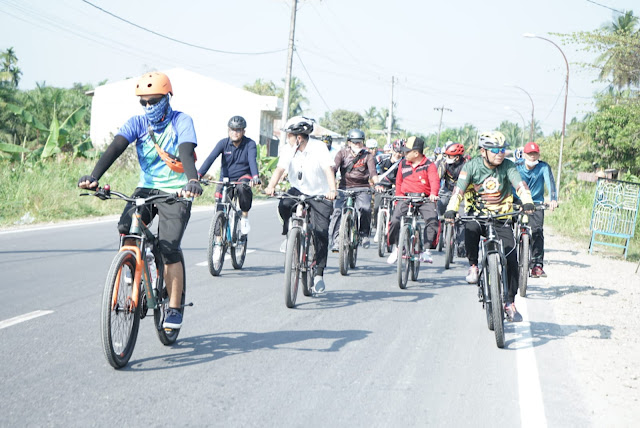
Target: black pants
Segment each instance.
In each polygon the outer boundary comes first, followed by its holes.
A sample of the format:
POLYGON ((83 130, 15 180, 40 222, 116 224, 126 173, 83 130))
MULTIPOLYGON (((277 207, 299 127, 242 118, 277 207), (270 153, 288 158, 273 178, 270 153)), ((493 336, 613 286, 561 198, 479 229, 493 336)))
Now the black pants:
MULTIPOLYGON (((510 222, 497 222, 495 228, 497 237, 501 240, 507 261, 507 275, 509 287, 506 303, 512 303, 518 290, 518 271, 517 254, 515 248, 515 241, 512 227, 510 222)), ((481 235, 486 236, 486 226, 482 226, 474 221, 466 222, 465 241, 467 255, 470 265, 478 265, 479 244, 481 235)))
MULTIPOLYGON (((242 212, 247 212, 251 209, 252 205, 253 194, 252 190, 250 186, 238 185, 234 188, 230 188, 228 191, 228 197, 231 201, 236 191, 238 195, 238 203, 240 208, 242 212)), ((223 184, 219 184, 216 188, 216 199, 219 203, 221 201, 223 184)), ((237 181, 249 183, 250 179, 248 178, 241 178, 239 179, 230 181, 237 181)), ((219 206, 217 210, 222 210, 219 206)))
POLYGON ((543 266, 544 256, 544 237, 543 233, 544 215, 544 211, 535 211, 533 214, 529 215, 529 225, 531 228, 531 234, 532 254, 531 252, 532 265, 538 265, 543 266))
MULTIPOLYGON (((320 275, 326 266, 327 260, 329 237, 329 223, 332 210, 332 203, 327 200, 309 200, 311 220, 311 229, 315 237, 316 260, 316 264, 319 270, 320 275)), ((293 199, 281 199, 278 206, 278 210, 283 222, 283 229, 282 234, 287 236, 289 223, 292 213, 297 201, 293 199)), ((302 194, 297 188, 291 188, 288 193, 295 196, 302 194)))
MULTIPOLYGON (((355 198, 355 209, 360 212, 360 225, 359 232, 360 236, 369 236, 371 224, 371 194, 364 192, 359 192, 355 198)), ((331 217, 330 226, 332 237, 332 243, 338 242, 340 225, 342 214, 342 209, 347 199, 342 193, 334 203, 333 213, 331 217)))
MULTIPOLYGON (((424 247, 429 249, 433 248, 433 243, 436 237, 438 229, 438 224, 435 203, 427 202, 419 205, 418 209, 425 222, 424 237, 424 247)), ((408 211, 409 205, 409 201, 405 200, 400 200, 393 211, 389 232, 389 243, 397 245, 398 243, 401 219, 408 211)))

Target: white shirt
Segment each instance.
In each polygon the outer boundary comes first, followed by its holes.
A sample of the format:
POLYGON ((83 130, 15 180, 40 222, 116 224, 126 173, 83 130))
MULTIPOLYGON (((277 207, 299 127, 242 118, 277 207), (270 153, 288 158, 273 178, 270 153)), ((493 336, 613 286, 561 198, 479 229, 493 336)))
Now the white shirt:
POLYGON ((289 181, 293 187, 297 189, 304 194, 309 196, 324 195, 328 193, 330 189, 324 169, 333 166, 334 161, 330 155, 325 143, 320 141, 310 139, 307 143, 304 151, 299 151, 289 145, 286 145, 281 155, 277 166, 288 172, 289 181))

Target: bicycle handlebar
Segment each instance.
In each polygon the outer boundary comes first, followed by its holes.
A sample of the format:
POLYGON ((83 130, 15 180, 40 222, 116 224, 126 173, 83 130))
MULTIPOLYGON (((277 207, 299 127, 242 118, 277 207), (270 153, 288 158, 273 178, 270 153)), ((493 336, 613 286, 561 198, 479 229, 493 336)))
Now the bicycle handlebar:
POLYGON ((105 185, 103 188, 99 187, 95 190, 93 194, 87 193, 80 194, 80 196, 96 196, 102 200, 115 199, 111 196, 115 196, 119 199, 134 203, 137 206, 147 205, 154 202, 161 202, 169 204, 172 204, 178 201, 189 201, 190 199, 179 197, 177 193, 169 194, 161 194, 155 195, 145 198, 136 197, 136 198, 128 196, 120 192, 112 190, 109 185, 105 185))
POLYGON ((459 216, 458 218, 463 221, 480 220, 484 220, 486 221, 503 217, 512 217, 519 214, 523 212, 521 209, 520 210, 504 213, 497 213, 478 215, 469 215, 459 216))
POLYGON ((354 195, 358 193, 367 193, 371 195, 372 191, 370 187, 363 187, 361 188, 342 189, 338 189, 337 188, 338 192, 348 195, 354 195))
POLYGON ((228 186, 234 186, 241 185, 250 186, 249 182, 241 181, 230 181, 210 180, 202 178, 198 181, 202 184, 206 186, 212 184, 220 184, 228 186))
POLYGON ((297 195, 292 195, 288 193, 284 192, 277 192, 272 196, 268 196, 271 197, 281 199, 289 198, 303 201, 311 199, 313 200, 317 200, 317 201, 326 199, 327 198, 323 195, 303 195, 305 194, 297 195))

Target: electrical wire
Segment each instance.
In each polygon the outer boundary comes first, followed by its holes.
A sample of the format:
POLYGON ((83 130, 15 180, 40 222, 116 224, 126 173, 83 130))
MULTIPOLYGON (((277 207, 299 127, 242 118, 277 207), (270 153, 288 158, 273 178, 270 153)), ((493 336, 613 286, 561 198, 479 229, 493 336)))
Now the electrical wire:
POLYGON ((329 112, 331 112, 332 111, 323 97, 321 93, 314 82, 304 64, 299 54, 296 49, 294 49, 294 53, 295 53, 302 66, 303 69, 307 75, 312 85, 320 98, 329 112))

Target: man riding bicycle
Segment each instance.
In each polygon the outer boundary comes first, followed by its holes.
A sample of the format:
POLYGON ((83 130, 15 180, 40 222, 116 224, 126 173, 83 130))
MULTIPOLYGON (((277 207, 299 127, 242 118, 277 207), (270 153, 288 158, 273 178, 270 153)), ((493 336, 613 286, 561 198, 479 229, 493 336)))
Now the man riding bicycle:
MULTIPOLYGON (((507 145, 504 135, 499 131, 480 133, 478 145, 480 150, 480 156, 468 161, 463 167, 445 213, 446 219, 453 222, 465 192, 470 185, 474 203, 470 213, 487 211, 505 213, 512 211, 513 206, 512 185, 523 202, 523 209, 528 213, 533 212, 534 206, 529 189, 521 177, 514 163, 504 157, 507 145)), ((496 224, 495 231, 502 243, 507 262, 507 276, 509 285, 505 298, 505 310, 510 321, 521 321, 522 317, 515 307, 514 300, 518 290, 518 264, 514 238, 510 218, 506 218, 500 223, 496 224)), ((472 221, 465 223, 465 245, 470 266, 466 281, 473 284, 478 282, 478 257, 480 236, 486 234, 486 227, 472 221)))
MULTIPOLYGON (((125 151, 129 144, 135 143, 141 170, 139 182, 132 196, 145 198, 152 195, 178 192, 180 196, 187 198, 201 195, 202 191, 195 166, 194 149, 197 144, 195 131, 191 117, 182 112, 171 110, 170 101, 173 94, 171 82, 165 74, 157 72, 151 72, 143 75, 137 82, 135 95, 140 97, 140 102, 144 110, 144 114, 131 117, 120 129, 112 142, 98 161, 91 174, 79 178, 78 187, 88 189, 97 189, 98 181, 120 155, 125 151)), ((183 235, 190 217, 191 201, 180 201, 173 204, 159 204, 144 211, 143 220, 148 225, 157 212, 159 216, 159 245, 165 268, 164 275, 170 299, 163 326, 165 328, 179 329, 182 325, 182 315, 179 311, 181 304, 183 277, 182 252, 180 246, 183 235)), ((132 204, 127 202, 118 224, 118 229, 121 235, 130 233, 132 204)))
MULTIPOLYGON (((404 152, 402 150, 404 146, 404 140, 396 140, 392 147, 392 153, 389 155, 381 155, 376 157, 376 161, 381 158, 377 165, 379 181, 375 188, 376 192, 374 199, 373 219, 377 219, 378 211, 383 199, 384 192, 391 190, 395 184, 400 162, 404 156, 404 152)), ((373 242, 377 242, 380 238, 376 232, 373 242)))
MULTIPOLYGON (((465 150, 463 145, 449 141, 445 145, 443 158, 436 162, 437 171, 441 181, 441 185, 439 193, 439 199, 437 203, 437 211, 439 216, 443 216, 447 206, 450 200, 460 173, 466 161, 464 154, 465 150)), ((464 245, 464 226, 460 224, 457 229, 455 246, 456 246, 459 257, 466 257, 466 253, 464 245)), ((461 205, 460 211, 464 211, 464 206, 461 205)))
MULTIPOLYGON (((348 134, 346 146, 338 152, 335 158, 335 170, 340 172, 341 177, 339 186, 341 190, 368 187, 370 181, 377 185, 378 179, 375 163, 375 157, 364 148, 365 136, 364 132, 358 129, 352 129, 348 134)), ((355 208, 361 213, 359 234, 362 238, 362 245, 365 249, 370 247, 369 237, 371 224, 371 194, 363 192, 356 194, 355 208)), ((339 196, 335 203, 330 228, 332 235, 332 252, 339 252, 338 235, 343 206, 347 198, 339 196)))
MULTIPOLYGON (((218 156, 222 155, 220 179, 227 178, 233 182, 237 181, 246 182, 252 186, 260 183, 257 162, 257 149, 255 141, 245 136, 246 120, 240 116, 233 116, 228 123, 228 137, 219 141, 199 169, 198 174, 201 177, 205 175, 218 156)), ((246 235, 251 231, 247 213, 251 210, 253 194, 251 188, 243 185, 234 189, 238 194, 238 200, 242 215, 240 223, 241 234, 246 235)), ((219 201, 222 196, 222 185, 218 184, 216 191, 216 197, 219 201)), ((233 199, 233 194, 228 195, 233 199)))
MULTIPOLYGON (((273 196, 275 192, 275 187, 286 170, 291 186, 288 194, 312 196, 325 195, 326 200, 308 200, 311 211, 311 222, 316 244, 316 275, 314 279, 314 288, 316 293, 322 293, 325 289, 323 273, 326 266, 328 251, 328 239, 329 222, 332 210, 332 205, 330 201, 335 199, 336 191, 334 172, 332 168, 334 162, 323 142, 308 137, 313 130, 313 120, 304 117, 296 116, 287 121, 285 128, 287 143, 282 152, 277 166, 265 191, 266 195, 273 196)), ((292 199, 281 199, 278 208, 279 214, 283 221, 283 235, 287 236, 291 211, 297 201, 292 199)), ((281 248, 282 253, 286 248, 286 237, 281 248)))
MULTIPOLYGON (((402 149, 405 154, 405 158, 400 163, 396 181, 396 196, 403 196, 428 197, 431 203, 421 204, 418 209, 425 222, 424 237, 425 250, 420 256, 420 262, 432 263, 430 250, 436 237, 438 228, 435 204, 439 190, 440 184, 435 164, 424 155, 424 140, 418 137, 411 136, 402 149)), ((396 263, 398 256, 398 241, 401 219, 408 211, 410 201, 400 200, 393 213, 389 233, 389 240, 394 246, 387 260, 390 265, 396 263)))

